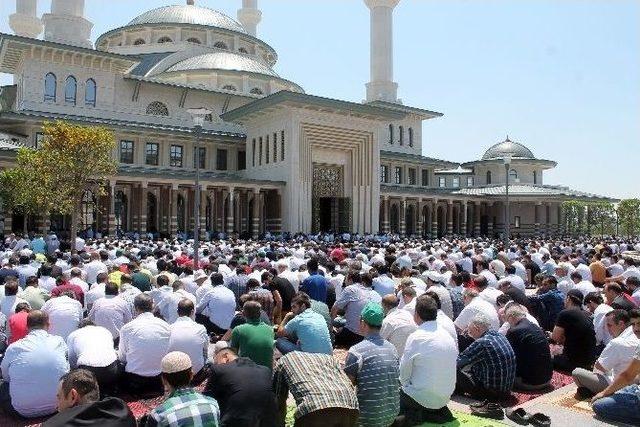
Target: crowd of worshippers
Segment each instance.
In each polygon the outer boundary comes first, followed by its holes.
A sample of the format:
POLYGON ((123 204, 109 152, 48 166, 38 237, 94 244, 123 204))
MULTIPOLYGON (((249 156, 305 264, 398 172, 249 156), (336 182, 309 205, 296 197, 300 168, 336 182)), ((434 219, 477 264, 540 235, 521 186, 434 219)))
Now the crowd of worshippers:
MULTIPOLYGON (((581 240, 519 240, 506 247, 497 241, 477 239, 325 242, 310 239, 293 241, 215 241, 202 244, 196 265, 191 241, 77 240, 73 252, 60 250, 58 240, 8 236, 0 250, 0 345, 1 361, 0 406, 7 415, 25 418, 51 416, 42 426, 82 425, 165 426, 187 425, 284 427, 289 395, 295 402, 295 426, 415 426, 424 422, 445 423, 455 419, 447 406, 454 393, 493 403, 503 401, 513 391, 548 391, 554 370, 574 377, 579 399, 592 398, 594 413, 605 419, 640 425, 640 388, 635 381, 640 372, 640 271, 627 251, 640 250, 640 242, 581 240), (160 405, 137 421, 124 400, 164 396, 160 405), (333 355, 336 348, 347 350, 343 361, 333 355)), ((474 406, 477 416, 503 417, 500 405, 474 406)))

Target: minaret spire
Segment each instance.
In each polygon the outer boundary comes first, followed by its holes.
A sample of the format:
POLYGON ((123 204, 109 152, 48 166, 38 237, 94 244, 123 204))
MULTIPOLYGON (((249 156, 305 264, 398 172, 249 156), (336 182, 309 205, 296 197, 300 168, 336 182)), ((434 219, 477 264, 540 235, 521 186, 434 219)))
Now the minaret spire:
POLYGON ((255 37, 257 34, 257 26, 261 20, 262 14, 258 7, 258 0, 242 0, 242 8, 238 10, 237 16, 239 21, 245 29, 247 33, 255 37))

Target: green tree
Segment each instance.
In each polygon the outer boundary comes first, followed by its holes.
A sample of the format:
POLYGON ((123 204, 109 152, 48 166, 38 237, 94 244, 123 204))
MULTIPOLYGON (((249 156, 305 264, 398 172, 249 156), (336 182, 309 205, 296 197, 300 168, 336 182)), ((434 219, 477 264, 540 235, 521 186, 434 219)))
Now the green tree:
POLYGON ((629 237, 640 235, 640 199, 625 199, 620 202, 617 211, 620 230, 621 233, 629 237))
POLYGON ((117 171, 116 164, 111 155, 116 145, 113 132, 104 127, 75 125, 62 121, 55 122, 45 122, 43 126, 44 140, 41 150, 23 150, 19 152, 17 166, 2 173, 2 183, 8 183, 5 192, 11 193, 7 199, 9 206, 25 212, 43 214, 54 212, 71 216, 71 228, 70 238, 73 246, 77 233, 82 197, 88 189, 99 195, 104 193, 101 183, 117 171))
POLYGON ((576 200, 562 202, 562 207, 564 214, 564 227, 567 233, 572 235, 581 234, 584 232, 584 222, 586 204, 584 202, 576 200))
POLYGON ((594 202, 588 204, 589 214, 589 223, 592 227, 591 232, 592 235, 598 235, 602 236, 615 234, 615 209, 613 204, 609 202, 594 202))

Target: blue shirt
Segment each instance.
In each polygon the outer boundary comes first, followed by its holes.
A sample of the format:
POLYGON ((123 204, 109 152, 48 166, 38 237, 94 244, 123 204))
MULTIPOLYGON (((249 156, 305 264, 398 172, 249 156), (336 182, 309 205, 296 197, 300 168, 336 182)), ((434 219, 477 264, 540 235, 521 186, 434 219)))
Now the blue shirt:
POLYGON ((323 316, 309 308, 297 315, 288 322, 284 328, 288 335, 297 337, 300 343, 300 347, 303 352, 315 353, 332 354, 332 346, 330 338, 328 326, 323 316))
POLYGON ((399 384, 399 364, 398 357, 395 347, 378 334, 374 334, 367 337, 361 342, 350 348, 345 363, 345 373, 357 379, 357 394, 360 412, 359 425, 370 427, 386 427, 392 424, 400 409, 399 384))
POLYGON ((536 301, 541 303, 542 305, 540 312, 541 327, 546 330, 552 330, 555 325, 558 315, 564 308, 564 294, 557 289, 552 289, 540 295, 532 295, 528 297, 531 302, 536 301))
POLYGON ((69 371, 69 364, 67 360, 67 346, 61 337, 49 334, 44 330, 38 329, 30 332, 26 337, 11 344, 7 349, 3 360, 0 366, 4 380, 9 382, 9 386, 12 407, 24 417, 35 417, 49 415, 55 412, 57 404, 56 394, 60 377, 69 371))
POLYGON ((475 381, 480 385, 486 389, 503 392, 507 392, 511 391, 515 379, 516 369, 516 361, 515 354, 509 342, 505 336, 494 330, 488 330, 484 335, 473 342, 464 352, 459 355, 457 363, 458 368, 462 368, 471 364, 471 372, 475 381))
POLYGON ((323 276, 316 272, 305 279, 300 286, 300 291, 307 293, 311 299, 327 303, 326 302, 327 296, 327 279, 323 276))
POLYGON ((389 294, 395 294, 395 281, 391 278, 385 274, 386 275, 381 275, 373 280, 373 289, 382 297, 383 297, 389 294))

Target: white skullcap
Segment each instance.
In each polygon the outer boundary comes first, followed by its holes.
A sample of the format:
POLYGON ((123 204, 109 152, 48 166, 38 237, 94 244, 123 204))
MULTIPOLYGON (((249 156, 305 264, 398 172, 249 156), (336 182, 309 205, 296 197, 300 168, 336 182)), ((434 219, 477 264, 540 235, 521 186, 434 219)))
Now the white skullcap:
POLYGON ((192 365, 190 357, 186 354, 178 351, 174 351, 169 353, 162 358, 161 365, 161 369, 163 373, 170 374, 185 371, 191 369, 192 365))

